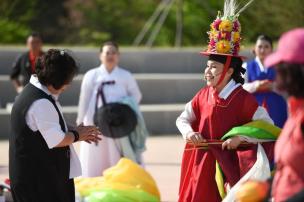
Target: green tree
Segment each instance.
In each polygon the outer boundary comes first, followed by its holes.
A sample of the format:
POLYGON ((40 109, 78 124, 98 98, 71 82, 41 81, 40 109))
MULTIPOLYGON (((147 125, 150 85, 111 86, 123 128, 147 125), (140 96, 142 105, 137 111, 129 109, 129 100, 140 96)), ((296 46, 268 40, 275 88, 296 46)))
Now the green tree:
POLYGON ((2 20, 0 17, 0 28, 1 26, 0 33, 0 44, 11 44, 24 43, 26 38, 30 32, 30 30, 25 26, 17 23, 13 21, 10 21, 6 19, 2 18, 2 20))
POLYGON ((282 33, 296 27, 304 27, 304 12, 303 1, 301 0, 283 1, 285 0, 264 0, 262 1, 255 1, 244 13, 240 18, 244 28, 243 29, 244 36, 247 41, 255 41, 257 35, 263 33, 268 35, 274 39, 278 39, 282 33))
MULTIPOLYGON (((40 32, 47 43, 60 43, 80 45, 87 44, 98 46, 103 40, 114 40, 123 45, 131 45, 139 32, 162 0, 116 0, 112 1, 104 0, 54 0, 50 1, 40 0, 0 0, 0 22, 2 39, 0 39, 0 43, 23 43, 27 34, 33 30, 40 32)), ((284 32, 295 27, 303 27, 304 23, 304 9, 302 0, 293 0, 289 1, 281 0, 255 0, 248 9, 243 12, 239 18, 242 24, 242 37, 244 42, 254 42, 258 34, 264 33, 276 39, 284 32)), ((207 44, 208 40, 208 36, 206 32, 210 29, 210 23, 215 19, 218 10, 222 10, 223 6, 224 0, 183 0, 183 35, 182 46, 203 46, 207 44)), ((173 6, 161 30, 154 43, 157 46, 174 46, 176 26, 176 5, 173 6)), ((240 6, 244 5, 248 0, 238 0, 240 6)))
POLYGON ((137 33, 141 28, 145 22, 146 18, 152 13, 158 1, 150 0, 140 0, 136 1, 134 0, 112 1, 110 2, 106 0, 89 0, 84 3, 82 0, 73 0, 69 5, 73 13, 72 21, 76 21, 79 22, 75 25, 74 29, 79 31, 72 38, 82 43, 89 43, 97 45, 103 40, 107 40, 109 39, 118 41, 119 43, 127 45, 132 43, 137 33))
POLYGON ((0 7, 0 18, 3 23, 5 22, 6 26, 1 28, 3 34, 7 35, 11 35, 11 37, 16 39, 11 42, 20 42, 20 37, 26 37, 29 32, 34 31, 40 32, 47 43, 57 43, 62 42, 64 38, 68 33, 69 28, 68 17, 67 19, 68 13, 65 6, 66 0, 54 0, 50 1, 40 0, 1 0, 0 7), (10 34, 13 32, 20 32, 20 34, 16 33, 12 35, 10 34), (15 27, 20 29, 13 31, 15 27))

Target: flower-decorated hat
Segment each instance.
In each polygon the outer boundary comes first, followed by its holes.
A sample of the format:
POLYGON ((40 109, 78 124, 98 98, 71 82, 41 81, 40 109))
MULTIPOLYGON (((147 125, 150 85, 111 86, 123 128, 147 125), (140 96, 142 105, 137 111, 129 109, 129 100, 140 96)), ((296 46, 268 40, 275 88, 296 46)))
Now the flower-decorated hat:
POLYGON ((212 54, 239 57, 244 58, 238 55, 239 54, 241 39, 241 25, 238 19, 240 13, 246 9, 254 0, 251 0, 243 7, 237 11, 238 7, 235 0, 226 0, 224 6, 223 16, 219 11, 215 20, 210 24, 211 30, 208 32, 209 36, 209 42, 208 49, 205 51, 199 52, 203 55, 208 56, 212 54))
POLYGON ((240 13, 246 9, 254 0, 250 0, 245 6, 238 10, 236 0, 225 0, 223 15, 219 11, 215 20, 210 25, 211 29, 208 33, 209 39, 208 49, 204 51, 200 52, 200 54, 205 56, 209 56, 210 59, 214 59, 224 64, 225 67, 218 84, 222 81, 230 65, 236 60, 241 60, 245 58, 245 57, 239 55, 241 39, 241 25, 238 19, 240 13), (221 57, 225 55, 227 57, 221 57))

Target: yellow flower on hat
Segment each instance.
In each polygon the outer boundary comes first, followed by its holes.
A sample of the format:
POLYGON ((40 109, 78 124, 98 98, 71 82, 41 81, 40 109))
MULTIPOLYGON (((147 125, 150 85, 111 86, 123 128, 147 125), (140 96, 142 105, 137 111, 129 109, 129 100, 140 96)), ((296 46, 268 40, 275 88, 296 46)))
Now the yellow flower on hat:
POLYGON ((239 41, 240 39, 240 33, 238 32, 234 32, 233 35, 233 41, 234 43, 239 41))
POLYGON ((211 31, 217 30, 216 29, 213 24, 212 22, 210 25, 211 31))
POLYGON ((228 20, 222 20, 222 21, 219 26, 219 30, 221 31, 225 31, 230 32, 232 31, 233 25, 232 21, 228 20))
POLYGON ((219 41, 218 41, 216 45, 216 49, 217 53, 221 53, 228 54, 230 53, 230 47, 231 49, 230 42, 226 40, 221 40, 219 41))
POLYGON ((216 30, 212 30, 209 32, 209 36, 210 40, 212 39, 216 40, 218 36, 218 32, 216 30))

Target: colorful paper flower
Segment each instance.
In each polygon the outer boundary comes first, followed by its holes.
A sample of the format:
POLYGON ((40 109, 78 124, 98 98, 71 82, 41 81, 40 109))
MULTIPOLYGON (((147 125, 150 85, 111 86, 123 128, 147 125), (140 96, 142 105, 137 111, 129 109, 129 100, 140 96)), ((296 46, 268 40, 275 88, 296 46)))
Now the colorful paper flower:
POLYGON ((215 20, 214 21, 211 25, 212 25, 212 26, 215 30, 219 30, 219 25, 221 24, 222 20, 218 18, 215 20))
POLYGON ((235 42, 232 52, 233 55, 238 55, 239 49, 240 51, 240 45, 238 41, 236 44, 235 42))
POLYGON ((231 39, 231 32, 220 32, 220 36, 219 37, 220 39, 224 39, 228 41, 232 40, 231 39))
POLYGON ((240 32, 241 30, 241 26, 238 20, 235 20, 233 23, 233 31, 236 32, 240 32))
POLYGON ((240 51, 241 31, 241 25, 236 16, 229 16, 223 17, 219 12, 218 15, 216 19, 210 24, 211 29, 208 33, 209 37, 208 52, 212 53, 229 54, 238 55, 239 49, 240 51))
POLYGON ((216 45, 216 49, 217 53, 222 53, 229 54, 230 52, 230 50, 231 46, 229 41, 225 40, 222 40, 218 41, 216 45))
POLYGON ((231 21, 229 20, 222 20, 222 21, 219 25, 219 30, 223 32, 223 31, 230 32, 232 31, 233 25, 231 21))
POLYGON ((211 41, 210 39, 209 45, 213 47, 215 47, 216 43, 213 39, 211 41))
POLYGON ((211 30, 209 33, 209 39, 211 40, 213 40, 211 39, 216 40, 218 36, 218 32, 215 30, 211 30))
POLYGON ((238 32, 233 32, 233 42, 235 43, 239 41, 240 41, 240 33, 238 32))

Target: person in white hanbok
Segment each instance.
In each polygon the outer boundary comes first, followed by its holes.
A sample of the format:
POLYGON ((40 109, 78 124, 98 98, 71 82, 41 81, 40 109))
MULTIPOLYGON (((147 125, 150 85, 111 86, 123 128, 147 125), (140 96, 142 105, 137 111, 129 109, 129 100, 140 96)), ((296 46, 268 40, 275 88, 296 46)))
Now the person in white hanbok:
MULTIPOLYGON (((103 88, 103 92, 107 103, 118 102, 125 97, 132 97, 139 104, 142 97, 141 93, 137 84, 130 72, 118 66, 119 58, 119 49, 117 44, 113 42, 106 42, 101 46, 100 53, 100 60, 102 64, 100 66, 90 70, 84 75, 82 82, 79 101, 77 123, 86 125, 90 125, 94 124, 94 117, 96 100, 98 108, 103 105, 101 98, 96 99, 97 95, 98 89, 102 82, 109 81, 114 81, 114 85, 105 85, 103 88)), ((101 176, 104 170, 116 164, 123 155, 123 149, 126 149, 125 141, 122 149, 121 142, 109 137, 103 137, 103 141, 97 144, 93 144, 81 143, 80 150, 80 159, 82 166, 82 171, 83 177, 90 177, 101 176)), ((132 149, 131 144, 127 142, 130 150, 132 149)))

